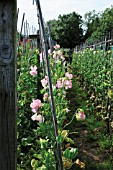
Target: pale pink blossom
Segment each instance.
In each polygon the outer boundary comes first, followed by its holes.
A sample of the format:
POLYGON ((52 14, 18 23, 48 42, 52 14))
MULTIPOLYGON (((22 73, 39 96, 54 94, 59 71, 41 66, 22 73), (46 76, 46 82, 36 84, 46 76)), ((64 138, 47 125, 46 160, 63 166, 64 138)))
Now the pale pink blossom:
POLYGON ((58 92, 58 96, 61 96, 60 92, 59 94, 58 92))
POLYGON ((73 75, 72 74, 68 74, 70 73, 68 72, 65 73, 66 77, 68 77, 70 79, 74 78, 73 77, 73 75))
POLYGON ((39 121, 39 123, 45 122, 44 121, 44 117, 43 116, 39 114, 38 116, 36 112, 31 118, 33 121, 39 121))
POLYGON ((72 87, 72 81, 70 80, 66 80, 64 81, 65 89, 73 88, 72 87))
POLYGON ((55 63, 59 63, 62 62, 58 59, 56 59, 55 63))
POLYGON ((46 75, 45 78, 41 80, 42 86, 45 88, 47 86, 48 82, 48 77, 46 75))
POLYGON ((38 108, 42 106, 41 100, 38 99, 34 100, 33 98, 33 101, 30 105, 31 109, 32 107, 32 112, 36 113, 38 110, 38 108))
POLYGON ((65 59, 62 55, 61 58, 63 62, 65 59))
POLYGON ((66 91, 63 91, 64 96, 66 93, 66 91))
POLYGON ((29 67, 31 68, 30 74, 33 76, 37 75, 37 70, 36 72, 37 68, 36 66, 32 67, 34 66, 29 67))
POLYGON ((51 63, 51 66, 54 67, 54 63, 51 63))
POLYGON ((56 87, 59 89, 61 89, 63 86, 63 84, 61 80, 59 78, 57 81, 56 87))
POLYGON ((86 116, 85 115, 83 109, 80 109, 76 114, 76 119, 79 120, 85 120, 86 116))
POLYGON ((56 49, 59 49, 60 47, 61 46, 57 44, 53 47, 56 49))
POLYGON ((39 121, 39 123, 43 123, 44 121, 44 117, 41 115, 37 115, 36 120, 37 121, 39 121))
POLYGON ((59 49, 57 53, 59 56, 62 56, 62 53, 59 49))
POLYGON ((53 53, 53 58, 55 59, 57 57, 56 53, 53 53))
POLYGON ((51 49, 49 49, 48 52, 48 54, 51 54, 51 49))
POLYGON ((48 97, 48 93, 45 93, 43 97, 45 101, 48 97))

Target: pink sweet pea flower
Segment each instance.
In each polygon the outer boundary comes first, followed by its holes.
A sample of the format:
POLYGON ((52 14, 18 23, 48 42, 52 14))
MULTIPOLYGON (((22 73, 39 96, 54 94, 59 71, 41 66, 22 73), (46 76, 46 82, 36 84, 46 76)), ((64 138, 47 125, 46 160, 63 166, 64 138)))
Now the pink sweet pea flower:
POLYGON ((56 87, 59 89, 61 89, 63 86, 63 84, 61 80, 59 78, 57 81, 56 87))
POLYGON ((48 93, 45 93, 43 97, 45 101, 48 97, 48 93))
POLYGON ((38 99, 34 100, 33 98, 33 101, 30 105, 31 109, 32 107, 32 112, 36 113, 38 110, 38 108, 42 106, 41 100, 38 99))
POLYGON ((61 58, 63 62, 65 59, 62 55, 61 58))
POLYGON ((45 78, 41 80, 42 86, 45 88, 47 86, 48 82, 48 77, 46 75, 45 78))
POLYGON ((73 75, 71 74, 68 73, 70 72, 66 72, 65 75, 67 77, 70 79, 74 78, 73 77, 73 75))
POLYGON ((59 49, 60 47, 61 46, 57 44, 53 47, 56 49, 59 49))
POLYGON ((65 89, 72 88, 72 84, 71 80, 66 80, 64 81, 65 89))
POLYGON ((37 75, 37 70, 36 72, 37 68, 36 66, 32 67, 34 66, 29 67, 31 68, 30 74, 33 76, 37 75))
POLYGON ((53 57, 54 59, 57 58, 57 54, 56 51, 53 51, 53 57))
POLYGON ((79 120, 85 120, 86 117, 84 113, 83 109, 79 109, 77 113, 76 114, 76 119, 79 120))
POLYGON ((52 54, 51 51, 51 49, 49 49, 48 52, 48 54, 52 54))
POLYGON ((58 55, 61 56, 62 56, 62 52, 59 50, 58 51, 58 55))
POLYGON ((63 91, 64 96, 66 93, 66 91, 63 91))

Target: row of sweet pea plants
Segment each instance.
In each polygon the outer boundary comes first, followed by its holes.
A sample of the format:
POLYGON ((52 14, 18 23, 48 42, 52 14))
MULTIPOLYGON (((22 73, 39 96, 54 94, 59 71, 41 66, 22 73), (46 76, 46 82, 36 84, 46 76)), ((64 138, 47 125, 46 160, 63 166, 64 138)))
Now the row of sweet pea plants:
MULTIPOLYGON (((72 81, 73 75, 67 71, 68 64, 66 67, 66 62, 59 45, 56 45, 52 54, 50 50, 48 52, 49 54, 50 68, 52 83, 53 95, 55 103, 56 114, 58 126, 59 135, 57 139, 55 138, 54 131, 53 121, 51 109, 51 99, 49 93, 48 83, 48 79, 47 75, 43 75, 43 72, 41 68, 40 77, 41 87, 38 88, 42 90, 40 90, 37 95, 37 86, 40 86, 40 84, 37 85, 37 56, 38 50, 31 52, 30 48, 26 50, 26 53, 22 56, 18 57, 18 169, 24 169, 27 165, 27 168, 40 169, 55 169, 58 165, 59 161, 58 154, 56 148, 56 140, 61 146, 62 152, 62 156, 64 169, 70 169, 75 162, 72 161, 72 159, 75 159, 77 154, 77 149, 70 146, 75 142, 70 138, 68 137, 69 133, 69 129, 63 129, 67 127, 66 126, 65 121, 70 111, 68 108, 68 101, 66 97, 67 91, 70 88, 72 88, 72 81), (67 141, 70 147, 68 147, 67 149, 65 145, 67 141), (40 92, 42 96, 39 98, 37 97, 40 92)), ((85 120, 85 115, 82 109, 78 109, 77 113, 72 117, 76 120, 85 120)), ((42 53, 38 56, 40 56, 40 66, 43 66, 43 62, 45 62, 44 54, 42 53), (41 58, 43 54, 43 59, 41 58)))
POLYGON ((107 131, 109 134, 109 130, 111 123, 112 125, 113 118, 111 115, 111 111, 112 107, 111 102, 113 98, 113 62, 112 51, 108 51, 106 52, 102 50, 97 50, 90 48, 92 49, 86 49, 82 51, 78 52, 74 52, 72 64, 73 66, 73 71, 75 75, 76 73, 76 78, 78 79, 80 84, 87 92, 90 105, 92 102, 92 110, 96 115, 98 120, 107 120, 107 131))
MULTIPOLYGON (((72 88, 72 79, 73 75, 68 72, 66 72, 66 62, 61 50, 60 49, 58 45, 56 45, 55 48, 56 50, 51 53, 49 49, 49 54, 50 66, 52 82, 53 93, 54 97, 56 112, 56 114, 58 125, 59 134, 58 139, 55 139, 54 134, 53 128, 52 115, 50 105, 51 99, 49 95, 48 79, 47 74, 41 81, 43 89, 42 88, 41 92, 43 95, 43 103, 41 106, 43 110, 41 116, 40 114, 41 119, 40 123, 41 123, 40 127, 38 130, 42 131, 43 134, 44 132, 43 139, 41 137, 42 144, 40 145, 44 145, 46 142, 46 146, 44 152, 40 149, 40 154, 34 155, 39 158, 39 155, 45 155, 47 154, 47 157, 45 156, 43 161, 43 157, 40 157, 41 161, 41 162, 34 159, 32 161, 32 165, 34 169, 40 167, 51 169, 51 168, 56 169, 56 161, 55 157, 59 157, 55 148, 56 142, 56 140, 61 144, 62 148, 63 160, 64 168, 66 169, 70 169, 73 164, 72 159, 76 157, 77 149, 75 148, 70 147, 70 149, 68 148, 65 150, 63 150, 63 144, 64 146, 66 140, 68 140, 68 142, 73 144, 74 142, 72 139, 68 138, 69 131, 64 129, 63 130, 64 122, 65 120, 69 111, 68 106, 68 102, 66 98, 66 91, 68 88, 72 88), (48 160, 48 156, 47 152, 50 152, 49 157, 52 157, 52 160, 48 160), (52 164, 53 159, 54 159, 54 163, 52 164), (68 160, 68 164, 66 163, 68 160), (46 162, 46 163, 43 162, 47 161, 46 162), (51 138, 50 136, 51 133, 51 138), (55 147, 50 147, 53 146, 55 147)), ((37 103, 37 107, 34 102, 40 100, 38 99, 31 104, 32 111, 35 113, 32 117, 33 120, 39 120, 37 119, 40 113, 40 109, 38 115, 38 109, 39 107, 37 103), (36 112, 32 110, 36 108, 36 112)), ((85 119, 85 116, 83 112, 78 112, 75 116, 79 119, 85 119)), ((41 59, 42 57, 42 52, 40 55, 41 59)))
POLYGON ((32 52, 31 48, 27 48, 26 53, 23 53, 23 47, 21 46, 19 46, 19 48, 17 52, 19 52, 17 56, 17 97, 18 103, 17 116, 17 151, 18 155, 17 164, 17 168, 18 170, 25 169, 31 169, 30 160, 31 155, 32 155, 34 150, 38 148, 37 147, 35 141, 36 137, 34 137, 35 134, 34 127, 36 127, 36 125, 32 124, 30 116, 31 110, 30 112, 29 106, 31 102, 32 98, 32 96, 33 94, 36 98, 37 96, 37 89, 36 85, 37 77, 32 78, 30 74, 30 62, 32 62, 35 66, 37 62, 36 59, 36 55, 37 57, 36 51, 32 52))

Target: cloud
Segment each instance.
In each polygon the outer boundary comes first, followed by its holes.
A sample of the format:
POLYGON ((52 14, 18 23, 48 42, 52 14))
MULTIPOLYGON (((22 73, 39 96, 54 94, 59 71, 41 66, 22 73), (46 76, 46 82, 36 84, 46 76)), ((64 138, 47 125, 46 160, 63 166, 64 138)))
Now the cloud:
POLYGON ((25 17, 24 21, 26 22, 26 19, 29 24, 31 28, 32 31, 32 24, 34 27, 38 27, 38 23, 37 14, 36 5, 34 5, 32 4, 32 0, 26 0, 28 1, 24 0, 17 0, 17 8, 19 8, 19 13, 17 27, 20 32, 22 21, 23 13, 25 13, 25 17))
MULTIPOLYGON (((103 11, 107 8, 111 6, 111 0, 40 0, 41 7, 42 11, 42 15, 43 15, 45 21, 51 20, 53 19, 57 19, 59 15, 68 14, 74 11, 79 14, 83 17, 85 13, 91 11, 95 9, 97 12, 102 11, 103 11)), ((34 25, 34 27, 38 27, 38 23, 37 14, 36 5, 32 5, 32 0, 17 0, 18 6, 20 10, 19 16, 18 27, 20 30, 22 19, 22 15, 24 11, 25 13, 25 20, 27 20, 31 26, 34 25)))
POLYGON ((85 13, 91 11, 95 9, 98 12, 104 10, 106 8, 111 6, 111 0, 61 0, 63 1, 59 0, 55 1, 51 0, 44 0, 40 1, 41 3, 43 14, 46 20, 50 19, 49 18, 53 19, 58 17, 59 14, 65 14, 70 13, 74 11, 83 16, 84 16, 85 13))

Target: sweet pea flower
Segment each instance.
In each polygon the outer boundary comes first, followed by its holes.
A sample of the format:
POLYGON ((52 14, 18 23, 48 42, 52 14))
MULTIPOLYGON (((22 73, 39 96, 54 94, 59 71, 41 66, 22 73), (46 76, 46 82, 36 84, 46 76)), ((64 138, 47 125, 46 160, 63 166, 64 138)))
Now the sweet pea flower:
POLYGON ((59 94, 58 92, 58 96, 61 96, 60 92, 59 94))
POLYGON ((37 70, 36 72, 37 68, 36 66, 32 67, 34 66, 29 67, 31 68, 30 74, 33 76, 37 75, 37 70))
POLYGON ((62 55, 61 58, 63 62, 65 59, 62 55))
POLYGON ((45 101, 48 97, 48 93, 45 93, 43 97, 45 101))
POLYGON ((53 58, 55 59, 57 56, 56 51, 53 51, 53 58))
POLYGON ((56 86, 52 85, 52 90, 54 91, 56 88, 56 86))
POLYGON ((63 91, 64 96, 66 93, 66 91, 63 91))
POLYGON ((40 58, 40 62, 43 62, 44 56, 44 52, 42 52, 39 54, 40 58))
POLYGON ((34 121, 35 121, 37 116, 37 113, 36 113, 30 118, 34 121))
POLYGON ((58 58, 57 60, 56 58, 55 63, 61 63, 61 62, 58 58))
POLYGON ((70 79, 74 78, 73 77, 73 75, 71 74, 68 73, 70 72, 66 72, 65 75, 67 77, 70 79))
POLYGON ((79 120, 85 120, 86 117, 84 113, 83 109, 79 109, 77 113, 76 114, 76 119, 79 120))
POLYGON ((30 105, 31 109, 32 107, 32 112, 36 113, 38 110, 38 108, 42 106, 41 100, 38 99, 34 100, 33 98, 33 101, 30 105))
POLYGON ((59 50, 58 51, 58 55, 61 56, 62 56, 62 52, 59 50))
POLYGON ((51 49, 49 49, 48 52, 48 54, 52 54, 51 51, 51 49))
POLYGON ((56 49, 59 49, 60 47, 61 46, 57 44, 53 47, 56 49))
POLYGON ((72 84, 71 80, 66 80, 64 81, 65 89, 67 89, 72 88, 72 84))
POLYGON ((45 78, 41 80, 42 85, 45 89, 48 83, 48 77, 46 75, 45 78))
POLYGON ((59 89, 61 89, 63 86, 62 82, 59 78, 57 81, 56 87, 59 89))
POLYGON ((70 112, 70 111, 67 107, 66 109, 66 113, 70 112))
POLYGON ((43 123, 44 121, 44 117, 43 116, 39 114, 38 116, 36 112, 31 118, 33 121, 39 121, 39 123, 43 123))
POLYGON ((54 67, 54 63, 51 63, 51 66, 54 67))

